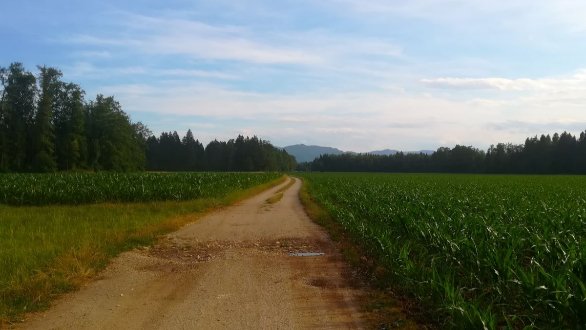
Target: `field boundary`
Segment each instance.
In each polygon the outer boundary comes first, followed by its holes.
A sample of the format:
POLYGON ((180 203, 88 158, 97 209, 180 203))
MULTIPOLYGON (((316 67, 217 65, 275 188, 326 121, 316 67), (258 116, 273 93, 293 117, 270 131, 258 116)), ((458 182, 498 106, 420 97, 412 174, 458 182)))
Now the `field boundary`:
MULTIPOLYGON (((9 309, 0 315, 0 329, 7 328, 21 320, 25 313, 43 310, 49 307, 51 302, 62 294, 77 290, 85 284, 95 279, 99 272, 106 268, 110 261, 121 253, 142 246, 152 245, 163 235, 176 230, 187 224, 197 221, 207 214, 239 202, 284 183, 289 176, 284 175, 276 179, 250 188, 229 193, 223 197, 199 199, 179 203, 193 203, 193 210, 188 213, 179 213, 165 218, 161 221, 138 229, 132 232, 122 233, 114 238, 115 246, 108 249, 99 250, 92 246, 81 250, 72 249, 56 258, 45 267, 35 271, 35 274, 14 288, 8 287, 3 296, 7 297, 9 309), (26 301, 26 311, 14 306, 10 310, 11 299, 26 301)), ((149 205, 149 202, 141 203, 133 202, 131 203, 103 203, 109 207, 123 206, 129 204, 136 206, 149 205)), ((169 205, 162 207, 173 207, 169 205)))
POLYGON ((391 290, 387 270, 376 261, 376 257, 372 257, 367 254, 365 247, 361 245, 359 241, 354 240, 332 216, 311 197, 308 187, 309 183, 302 178, 298 178, 302 181, 299 197, 302 205, 309 218, 327 231, 330 237, 336 244, 344 259, 358 274, 361 279, 368 287, 370 292, 362 303, 362 307, 368 312, 372 314, 375 321, 374 327, 384 329, 392 328, 409 329, 417 329, 421 328, 432 329, 436 327, 428 319, 424 317, 415 302, 391 290))

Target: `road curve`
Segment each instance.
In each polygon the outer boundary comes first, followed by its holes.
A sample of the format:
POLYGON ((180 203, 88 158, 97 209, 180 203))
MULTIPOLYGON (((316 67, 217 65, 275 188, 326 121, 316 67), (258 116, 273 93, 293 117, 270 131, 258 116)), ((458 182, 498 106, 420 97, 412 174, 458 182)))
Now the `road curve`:
POLYGON ((348 269, 325 232, 308 218, 299 202, 298 193, 302 183, 295 178, 295 183, 285 191, 281 200, 273 203, 267 202, 285 183, 235 205, 209 214, 177 231, 166 236, 155 246, 123 253, 112 262, 99 278, 77 292, 63 296, 48 311, 31 315, 20 327, 28 329, 330 329, 362 328, 363 316, 358 308, 361 292, 350 284, 348 269), (319 252, 325 255, 304 257, 292 256, 295 252, 319 252))

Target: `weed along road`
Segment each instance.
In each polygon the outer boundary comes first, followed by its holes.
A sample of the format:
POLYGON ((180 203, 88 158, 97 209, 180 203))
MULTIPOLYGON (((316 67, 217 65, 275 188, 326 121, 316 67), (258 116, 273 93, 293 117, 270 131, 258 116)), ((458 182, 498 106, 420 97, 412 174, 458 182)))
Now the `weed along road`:
POLYGON ((347 280, 349 271, 324 231, 307 217, 298 199, 301 182, 295 178, 292 185, 283 184, 233 206, 210 214, 172 234, 167 235, 155 246, 124 253, 117 257, 98 279, 76 292, 60 298, 51 309, 28 317, 27 321, 18 327, 29 329, 289 329, 328 328, 332 329, 361 328, 363 319, 357 302, 363 294, 347 280))

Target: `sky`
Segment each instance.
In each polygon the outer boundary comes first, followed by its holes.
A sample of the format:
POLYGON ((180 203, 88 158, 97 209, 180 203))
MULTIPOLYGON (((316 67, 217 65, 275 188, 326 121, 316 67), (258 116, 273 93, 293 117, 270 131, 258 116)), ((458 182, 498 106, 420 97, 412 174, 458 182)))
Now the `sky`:
POLYGON ((279 0, 165 0, 83 0, 21 0, 3 2, 0 14, 0 67, 18 61, 34 72, 37 65, 57 66, 63 73, 63 80, 80 84, 90 100, 97 94, 113 95, 134 121, 141 121, 155 133, 176 130, 182 135, 189 129, 205 144, 213 139, 226 140, 240 134, 258 136, 280 146, 302 143, 335 147, 360 152, 387 148, 405 150, 435 149, 441 146, 470 145, 483 149, 500 142, 523 143, 527 136, 566 131, 579 135, 586 127, 586 0, 279 0))

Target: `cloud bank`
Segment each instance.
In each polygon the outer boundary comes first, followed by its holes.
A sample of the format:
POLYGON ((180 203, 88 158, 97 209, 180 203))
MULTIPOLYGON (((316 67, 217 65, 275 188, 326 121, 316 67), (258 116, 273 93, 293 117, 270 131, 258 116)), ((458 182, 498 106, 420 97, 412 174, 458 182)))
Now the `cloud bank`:
POLYGON ((27 7, 17 2, 7 4, 6 10, 15 14, 0 20, 0 30, 13 31, 13 26, 23 26, 3 40, 8 52, 0 53, 4 65, 16 59, 25 61, 28 66, 42 63, 63 68, 65 78, 77 82, 85 88, 89 98, 98 93, 114 95, 135 120, 141 120, 157 132, 193 128, 200 139, 229 138, 239 133, 256 134, 279 145, 302 143, 328 145, 347 150, 363 151, 386 148, 416 150, 463 144, 484 147, 497 142, 522 142, 525 136, 567 130, 577 134, 586 121, 586 24, 582 14, 586 11, 586 3, 578 0, 545 1, 515 0, 500 2, 480 0, 413 0, 388 1, 328 0, 317 2, 308 0, 273 2, 265 0, 238 2, 223 0, 212 1, 128 2, 87 0, 67 12, 61 9, 70 5, 64 0, 56 0, 50 4, 27 7))

